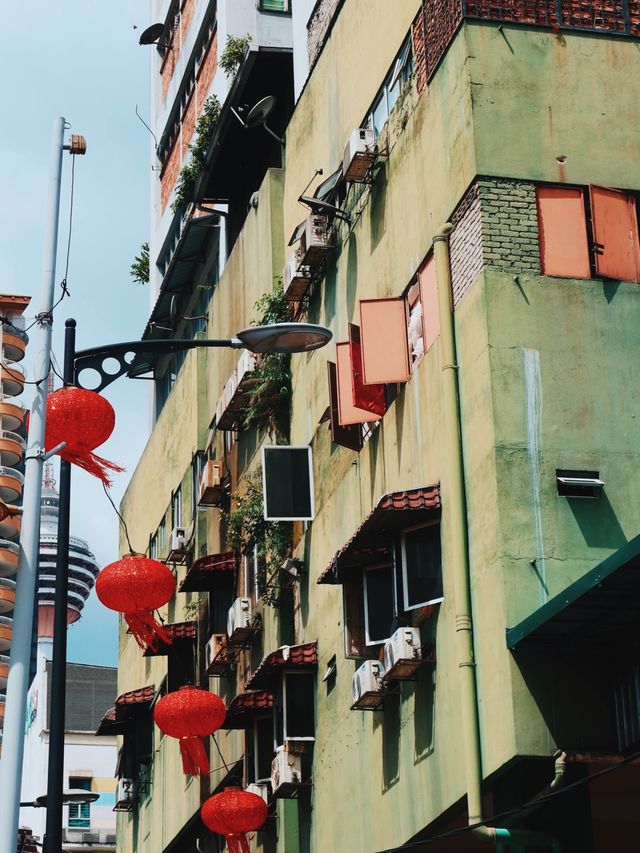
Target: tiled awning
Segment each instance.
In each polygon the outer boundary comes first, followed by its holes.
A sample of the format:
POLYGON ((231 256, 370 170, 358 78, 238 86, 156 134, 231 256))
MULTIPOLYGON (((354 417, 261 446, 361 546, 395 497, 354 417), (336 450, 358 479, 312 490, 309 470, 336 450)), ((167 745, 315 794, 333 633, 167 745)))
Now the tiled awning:
MULTIPOLYGON (((181 640, 188 640, 195 641, 197 634, 197 623, 193 621, 179 623, 165 624, 164 627, 172 641, 181 640)), ((155 656, 167 656, 170 652, 171 646, 159 641, 155 651, 149 646, 142 655, 146 657, 155 656)))
POLYGON ((272 684, 274 678, 284 669, 295 668, 312 669, 317 666, 317 641, 294 646, 284 646, 266 656, 248 679, 245 685, 246 689, 251 690, 269 688, 272 684))
POLYGON ((372 511, 345 545, 336 552, 331 561, 318 579, 318 584, 336 584, 342 582, 344 573, 370 563, 372 558, 387 557, 392 544, 389 534, 432 520, 437 521, 441 512, 439 485, 434 485, 390 493, 382 497, 372 511))
POLYGON ((204 556, 194 561, 188 570, 186 575, 179 587, 179 592, 210 591, 214 589, 216 581, 220 574, 237 570, 239 563, 239 557, 235 552, 229 551, 222 553, 204 556))
POLYGON ((114 706, 105 713, 95 733, 98 736, 108 736, 122 733, 123 726, 123 722, 116 721, 116 707, 114 706))
POLYGON ((626 647, 635 642, 640 630, 640 534, 519 623, 506 631, 507 647, 511 650, 529 649, 580 648, 604 648, 615 645, 626 647))
POLYGON ((155 696, 155 685, 151 685, 121 694, 116 700, 115 705, 106 712, 96 731, 96 736, 102 736, 118 734, 123 734, 136 708, 144 709, 150 706, 155 696))
POLYGON ((267 714, 272 711, 274 702, 272 693, 265 691, 252 691, 238 694, 228 706, 225 720, 222 726, 223 729, 243 729, 249 726, 257 715, 267 714))

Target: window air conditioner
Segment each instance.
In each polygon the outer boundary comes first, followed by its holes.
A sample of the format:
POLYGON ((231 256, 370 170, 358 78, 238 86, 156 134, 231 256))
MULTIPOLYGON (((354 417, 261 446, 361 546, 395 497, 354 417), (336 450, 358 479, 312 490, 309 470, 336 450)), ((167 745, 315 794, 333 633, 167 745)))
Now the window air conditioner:
POLYGON ((346 145, 343 157, 343 175, 345 181, 361 183, 365 182, 377 155, 377 153, 373 131, 367 128, 359 128, 353 131, 346 145))
POLYGON ((324 260, 330 248, 328 216, 320 214, 311 214, 305 222, 305 226, 300 239, 300 254, 299 261, 301 265, 312 267, 318 267, 324 260))
POLYGON ((86 831, 82 833, 82 844, 96 844, 100 842, 100 834, 94 832, 86 831))
POLYGON ((300 265, 299 258, 299 254, 296 250, 289 259, 283 271, 283 281, 284 295, 287 300, 294 301, 300 301, 305 295, 310 285, 310 274, 308 269, 300 265))
POLYGON ((71 828, 66 828, 63 834, 63 841, 67 843, 78 844, 83 844, 83 831, 71 828))
POLYGON ((399 628, 385 644, 384 649, 384 665, 387 673, 400 661, 420 660, 422 656, 421 644, 419 630, 416 628, 408 628, 399 628))
POLYGON ((223 482, 224 472, 222 460, 210 460, 205 463, 200 480, 198 504, 203 505, 214 506, 218 505, 223 494, 224 490, 223 482))
POLYGON ((133 805, 135 796, 135 780, 128 778, 122 778, 118 780, 116 790, 114 810, 127 810, 133 805))
POLYGON ((169 561, 182 558, 185 554, 186 530, 184 527, 176 527, 171 531, 169 543, 169 553, 167 558, 169 561))
POLYGON ((302 784, 301 755, 287 750, 284 745, 277 747, 275 756, 272 762, 271 779, 271 784, 272 792, 274 797, 292 797, 296 787, 302 784))
POLYGON ((352 709, 376 709, 381 705, 385 690, 382 680, 385 673, 384 665, 380 662, 375 660, 366 660, 353 675, 352 684, 352 694, 353 700, 352 709))
POLYGON ((226 666, 233 662, 230 658, 227 649, 228 639, 227 634, 219 633, 211 636, 205 648, 205 667, 207 674, 222 674, 226 666))
POLYGON ((252 793, 260 797, 267 803, 269 796, 269 782, 257 782, 247 785, 245 790, 249 793, 252 793))
POLYGON ((252 607, 250 598, 240 598, 236 599, 229 610, 227 623, 229 644, 244 639, 252 633, 253 629, 252 623, 253 619, 252 607))

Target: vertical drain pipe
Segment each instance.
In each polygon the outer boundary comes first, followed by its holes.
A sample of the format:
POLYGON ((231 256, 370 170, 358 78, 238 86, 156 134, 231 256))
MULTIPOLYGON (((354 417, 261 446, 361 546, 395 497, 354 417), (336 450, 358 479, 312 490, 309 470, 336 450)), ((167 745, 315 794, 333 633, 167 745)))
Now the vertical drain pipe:
POLYGON ((470 825, 481 823, 483 818, 481 781, 482 770, 479 722, 477 712, 477 695, 473 641, 466 507, 465 499, 458 380, 448 238, 454 226, 446 222, 433 239, 440 327, 440 352, 442 376, 442 396, 444 412, 444 437, 447 463, 444 496, 450 531, 450 539, 448 568, 453 579, 457 654, 466 770, 466 782, 468 805, 468 820, 470 825))

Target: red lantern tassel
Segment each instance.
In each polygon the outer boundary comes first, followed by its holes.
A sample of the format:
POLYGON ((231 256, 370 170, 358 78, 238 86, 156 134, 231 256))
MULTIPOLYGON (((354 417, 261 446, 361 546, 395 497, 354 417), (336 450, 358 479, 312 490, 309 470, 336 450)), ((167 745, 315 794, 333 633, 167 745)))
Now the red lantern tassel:
POLYGON ((171 646, 172 641, 170 636, 163 626, 155 619, 151 611, 138 610, 138 611, 124 613, 124 618, 131 632, 141 649, 145 650, 150 647, 153 651, 157 651, 159 641, 171 646))
POLYGON ((234 834, 226 836, 227 845, 230 853, 250 853, 250 847, 246 836, 243 832, 242 834, 234 834))
POLYGON ((94 453, 87 448, 80 445, 64 448, 60 453, 61 458, 83 469, 103 482, 105 486, 109 487, 113 484, 108 472, 119 473, 123 472, 124 468, 94 453))
POLYGON ((191 776, 204 775, 210 773, 210 766, 206 751, 202 740, 198 737, 186 737, 180 739, 180 748, 182 759, 184 773, 191 776))

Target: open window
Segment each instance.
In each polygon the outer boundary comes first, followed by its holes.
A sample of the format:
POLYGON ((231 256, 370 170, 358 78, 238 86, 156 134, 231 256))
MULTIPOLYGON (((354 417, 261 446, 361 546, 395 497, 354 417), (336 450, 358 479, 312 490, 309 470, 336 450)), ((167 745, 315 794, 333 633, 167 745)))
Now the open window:
POLYGON ((635 194, 615 189, 591 186, 590 195, 594 242, 595 264, 597 273, 610 278, 640 282, 640 248, 635 194))
POLYGON ((408 316, 406 300, 400 296, 387 298, 360 301, 360 331, 362 358, 363 378, 365 384, 382 384, 406 382, 410 378, 411 370, 408 335, 408 316))
POLYGON ((363 448, 363 432, 360 424, 341 425, 339 414, 338 386, 337 377, 337 368, 335 363, 328 361, 329 411, 331 438, 334 443, 358 452, 363 448))
POLYGON ((402 568, 402 583, 404 611, 419 609, 429 605, 441 602, 443 598, 440 529, 439 524, 432 524, 401 531, 400 541, 402 568))
POLYGON ((271 771, 271 765, 275 749, 274 736, 274 727, 273 714, 255 717, 245 731, 246 780, 247 784, 266 782, 270 781, 271 771))
POLYGON ((274 698, 274 731, 276 747, 290 741, 315 741, 315 717, 316 673, 309 671, 293 669, 283 672, 281 682, 274 698))

